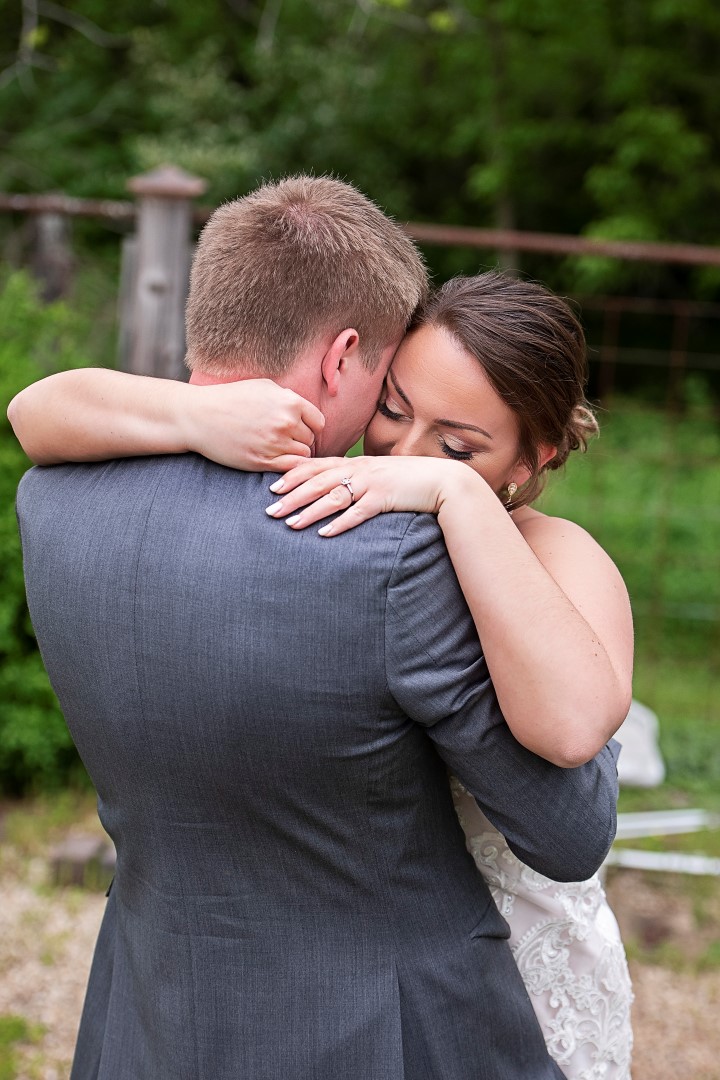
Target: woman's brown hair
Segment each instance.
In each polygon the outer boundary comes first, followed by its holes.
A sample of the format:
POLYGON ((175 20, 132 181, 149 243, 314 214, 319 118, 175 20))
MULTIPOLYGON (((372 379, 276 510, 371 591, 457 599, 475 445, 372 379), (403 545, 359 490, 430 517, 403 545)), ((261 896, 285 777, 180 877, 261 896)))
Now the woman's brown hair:
POLYGON ((598 432, 597 421, 584 395, 587 378, 587 350, 583 328, 567 302, 542 286, 499 271, 491 271, 472 277, 457 277, 447 282, 417 311, 410 330, 426 325, 441 327, 450 332, 463 349, 477 358, 494 389, 518 418, 520 458, 532 475, 508 505, 511 509, 532 503, 543 489, 546 471, 561 468, 572 450, 585 450, 589 439, 598 432), (555 455, 543 467, 539 467, 539 448, 543 445, 557 449, 555 455))

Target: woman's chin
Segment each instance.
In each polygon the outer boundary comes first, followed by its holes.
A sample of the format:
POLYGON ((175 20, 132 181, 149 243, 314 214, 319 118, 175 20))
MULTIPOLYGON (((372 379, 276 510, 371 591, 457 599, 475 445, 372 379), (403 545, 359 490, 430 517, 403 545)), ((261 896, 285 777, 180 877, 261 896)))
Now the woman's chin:
POLYGON ((378 446, 377 442, 366 434, 363 443, 363 454, 366 456, 387 456, 389 449, 384 450, 378 446))

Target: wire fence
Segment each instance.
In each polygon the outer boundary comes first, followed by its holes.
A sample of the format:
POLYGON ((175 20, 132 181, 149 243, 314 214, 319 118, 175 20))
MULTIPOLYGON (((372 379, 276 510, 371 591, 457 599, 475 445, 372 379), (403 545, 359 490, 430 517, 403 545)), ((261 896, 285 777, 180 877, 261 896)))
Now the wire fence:
MULTIPOLYGON (((554 482, 544 505, 583 524, 616 559, 629 585, 638 629, 638 693, 681 733, 687 723, 705 724, 708 734, 694 757, 683 754, 679 736, 675 751, 685 783, 704 768, 720 778, 720 562, 718 539, 720 516, 720 438, 717 403, 720 386, 720 304, 687 297, 680 299, 598 295, 578 297, 590 348, 590 397, 600 403, 603 436, 584 461, 571 464, 567 478, 554 482)), ((130 183, 137 201, 75 200, 62 195, 26 196, 0 194, 0 212, 31 216, 39 224, 34 266, 50 297, 66 293, 71 269, 69 222, 75 217, 95 217, 116 231, 137 228, 138 241, 126 241, 120 338, 124 349, 123 367, 148 373, 179 374, 183 348, 182 327, 168 334, 168 304, 175 322, 180 319, 194 232, 212 211, 191 204, 203 182, 171 168, 130 183), (157 262, 163 228, 173 229, 173 243, 167 247, 171 267, 157 262), (153 342, 173 340, 175 353, 159 362, 153 342), (133 358, 132 349, 146 347, 145 358, 133 358), (178 247, 177 232, 183 232, 185 247, 178 247)), ((491 253, 525 252, 548 257, 589 256, 691 267, 720 267, 720 249, 693 245, 634 243, 415 223, 407 225, 408 234, 423 244, 470 248, 491 253)))

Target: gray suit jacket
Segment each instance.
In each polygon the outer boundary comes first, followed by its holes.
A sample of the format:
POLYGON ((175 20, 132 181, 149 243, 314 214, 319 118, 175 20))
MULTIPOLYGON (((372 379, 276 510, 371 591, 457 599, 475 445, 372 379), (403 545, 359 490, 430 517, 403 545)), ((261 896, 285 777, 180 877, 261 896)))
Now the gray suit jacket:
POLYGON ((270 476, 235 472, 190 455, 30 470, 17 497, 30 609, 45 662, 80 753, 98 790, 100 818, 117 846, 118 865, 93 965, 72 1075, 75 1080, 540 1080, 561 1075, 546 1053, 534 1014, 505 940, 508 930, 465 848, 448 790, 447 765, 462 779, 523 861, 558 879, 582 879, 597 869, 614 835, 616 771, 609 749, 583 768, 561 771, 520 747, 503 723, 471 621, 434 519, 426 515, 387 514, 336 540, 322 540, 313 528, 298 535, 265 515, 270 476))

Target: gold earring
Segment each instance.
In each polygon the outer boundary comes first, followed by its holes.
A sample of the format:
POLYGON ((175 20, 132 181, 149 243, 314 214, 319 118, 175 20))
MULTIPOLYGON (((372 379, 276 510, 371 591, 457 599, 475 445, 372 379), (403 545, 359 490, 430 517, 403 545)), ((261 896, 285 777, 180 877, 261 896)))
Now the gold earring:
POLYGON ((518 485, 512 481, 507 487, 507 493, 508 497, 506 505, 509 508, 513 498, 516 493, 518 489, 518 485))

